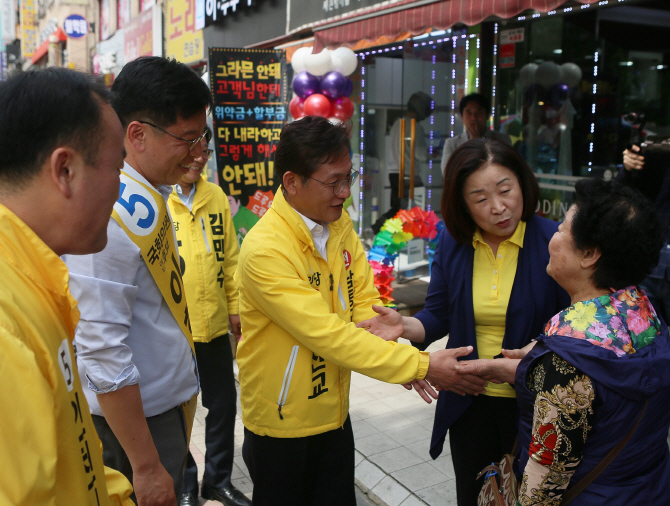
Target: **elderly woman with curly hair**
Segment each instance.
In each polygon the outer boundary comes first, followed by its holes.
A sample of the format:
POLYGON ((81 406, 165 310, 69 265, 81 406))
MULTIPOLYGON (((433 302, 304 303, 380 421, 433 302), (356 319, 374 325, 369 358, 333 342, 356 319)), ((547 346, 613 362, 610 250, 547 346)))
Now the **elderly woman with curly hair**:
MULTIPOLYGON (((550 259, 546 271, 570 294, 572 305, 551 317, 537 343, 516 366, 515 386, 520 412, 518 443, 521 450, 516 464, 521 483, 518 500, 521 505, 559 505, 567 491, 597 466, 625 437, 640 419, 630 438, 611 463, 572 500, 571 506, 615 505, 670 505, 670 455, 666 440, 670 423, 670 346, 667 326, 661 322, 644 292, 635 287, 657 263, 663 238, 658 219, 649 201, 636 191, 614 182, 590 179, 577 182, 575 202, 549 244, 550 259)), ((462 372, 474 373, 477 366, 490 380, 493 369, 501 370, 514 361, 502 359, 463 365, 462 372)))

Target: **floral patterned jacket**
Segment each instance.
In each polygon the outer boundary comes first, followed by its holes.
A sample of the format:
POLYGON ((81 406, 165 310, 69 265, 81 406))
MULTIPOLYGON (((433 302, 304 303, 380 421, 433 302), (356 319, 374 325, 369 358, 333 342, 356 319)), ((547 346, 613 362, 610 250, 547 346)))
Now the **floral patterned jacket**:
MULTIPOLYGON (((517 373, 517 392, 527 425, 530 425, 526 440, 527 454, 520 460, 525 463, 519 495, 519 505, 559 505, 564 492, 577 481, 573 476, 585 474, 579 466, 587 459, 589 469, 598 464, 603 457, 592 458, 592 438, 597 432, 602 438, 604 413, 611 413, 609 394, 606 390, 618 389, 617 382, 608 385, 600 368, 605 363, 597 357, 606 356, 610 362, 607 367, 610 375, 645 348, 653 344, 664 328, 645 294, 632 286, 609 294, 574 304, 554 316, 545 326, 545 336, 519 367, 524 370, 522 381, 517 373), (596 356, 589 358, 597 348, 596 356), (519 395, 520 388, 526 395, 519 395), (572 347, 577 350, 573 357, 572 347), (581 341, 578 346, 573 340, 581 341), (563 344, 551 346, 555 342, 563 344)), ((614 431, 608 439, 610 446, 615 446, 628 431, 614 431)), ((588 504, 588 494, 579 495, 572 504, 588 504)), ((639 412, 631 409, 633 424, 639 412)), ((618 381, 623 384, 628 379, 622 374, 618 381)), ((631 422, 631 414, 624 418, 631 422)), ((607 454, 600 448, 598 453, 607 454)))

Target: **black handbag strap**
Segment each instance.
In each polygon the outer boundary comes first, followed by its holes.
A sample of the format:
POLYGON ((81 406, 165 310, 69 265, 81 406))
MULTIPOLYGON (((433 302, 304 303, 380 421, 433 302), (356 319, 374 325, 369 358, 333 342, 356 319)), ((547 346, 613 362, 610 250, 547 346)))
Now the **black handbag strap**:
POLYGON ((574 486, 567 491, 563 496, 560 506, 565 506, 568 504, 600 475, 615 458, 624 447, 637 428, 647 408, 648 399, 644 405, 640 414, 633 426, 626 435, 603 459, 596 467, 585 476, 574 486))

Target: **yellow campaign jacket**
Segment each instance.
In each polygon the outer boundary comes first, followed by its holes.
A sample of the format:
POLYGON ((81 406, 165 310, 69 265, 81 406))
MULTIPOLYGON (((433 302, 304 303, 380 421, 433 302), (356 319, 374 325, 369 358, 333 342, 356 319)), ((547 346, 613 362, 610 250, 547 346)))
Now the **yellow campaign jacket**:
POLYGON ((175 189, 170 196, 168 202, 176 233, 193 337, 195 342, 208 342, 219 336, 228 334, 229 325, 228 316, 239 314, 238 301, 238 290, 233 277, 237 265, 239 250, 228 199, 220 187, 201 178, 196 184, 196 191, 191 211, 182 203, 175 189))
POLYGON ((428 368, 429 356, 410 346, 386 341, 356 327, 356 323, 375 316, 370 306, 381 303, 373 281, 373 273, 347 213, 329 225, 326 262, 316 249, 310 232, 302 219, 285 200, 280 186, 270 209, 251 230, 243 242, 235 278, 240 289, 240 308, 243 337, 237 352, 244 427, 257 434, 281 438, 292 438, 314 435, 342 427, 348 415, 351 370, 391 383, 402 383, 424 378, 428 368))
POLYGON ((0 204, 0 278, 2 282, 0 302, 0 404, 3 408, 0 429, 0 454, 2 458, 2 471, 0 475, 0 505, 40 506, 45 505, 79 506, 108 505, 133 505, 131 485, 123 475, 103 466, 102 451, 78 374, 72 342, 80 314, 68 288, 69 275, 67 267, 58 257, 32 230, 7 208, 0 204))

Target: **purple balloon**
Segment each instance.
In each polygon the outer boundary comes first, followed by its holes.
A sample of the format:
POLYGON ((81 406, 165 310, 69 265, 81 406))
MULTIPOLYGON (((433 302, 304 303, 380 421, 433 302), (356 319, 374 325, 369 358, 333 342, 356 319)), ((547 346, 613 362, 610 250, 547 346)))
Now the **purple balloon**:
POLYGON ((349 97, 352 94, 353 90, 353 83, 349 77, 346 77, 346 83, 347 81, 345 92, 344 90, 343 96, 349 97))
POLYGON ((324 75, 321 81, 321 93, 327 97, 332 99, 336 99, 342 96, 346 90, 347 84, 347 78, 338 72, 333 71, 324 75))
POLYGON ((570 88, 567 84, 561 83, 560 84, 556 84, 550 87, 547 93, 547 102, 553 107, 559 108, 568 97, 570 92, 570 88))
POLYGON ((297 74, 294 78, 292 84, 293 90, 298 97, 305 98, 320 91, 320 85, 319 78, 305 71, 304 71, 297 74))

